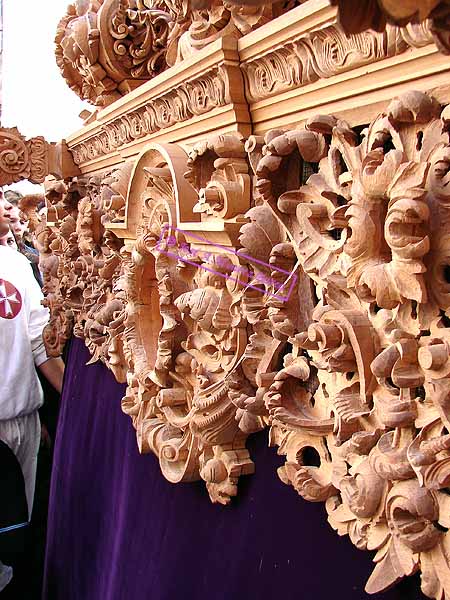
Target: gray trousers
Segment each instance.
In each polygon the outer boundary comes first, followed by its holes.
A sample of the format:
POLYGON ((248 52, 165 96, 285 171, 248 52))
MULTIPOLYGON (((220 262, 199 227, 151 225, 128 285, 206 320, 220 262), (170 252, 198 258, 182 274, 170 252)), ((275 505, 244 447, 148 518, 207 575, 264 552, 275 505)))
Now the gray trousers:
POLYGON ((41 429, 38 410, 26 416, 5 420, 0 420, 0 439, 8 445, 14 453, 22 469, 25 483, 25 488, 28 506, 29 518, 31 518, 35 487, 38 454, 40 443, 41 429))

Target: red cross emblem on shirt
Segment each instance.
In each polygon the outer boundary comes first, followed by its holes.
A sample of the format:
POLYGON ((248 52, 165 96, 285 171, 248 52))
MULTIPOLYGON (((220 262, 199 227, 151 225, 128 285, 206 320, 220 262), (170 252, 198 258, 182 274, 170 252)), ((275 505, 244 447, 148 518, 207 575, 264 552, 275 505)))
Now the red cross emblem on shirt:
POLYGON ((0 278, 0 318, 9 319, 14 319, 19 313, 22 307, 22 298, 20 292, 9 282, 0 278))

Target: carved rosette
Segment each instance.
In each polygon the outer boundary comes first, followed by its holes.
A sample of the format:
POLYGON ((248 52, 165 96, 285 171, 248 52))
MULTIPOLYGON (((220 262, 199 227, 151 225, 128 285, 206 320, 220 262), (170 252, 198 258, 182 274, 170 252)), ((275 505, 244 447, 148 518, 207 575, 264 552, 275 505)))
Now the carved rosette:
POLYGON ((171 15, 161 10, 145 8, 141 2, 134 0, 78 0, 68 6, 67 13, 59 23, 55 40, 56 46, 56 59, 62 75, 71 89, 81 98, 97 106, 107 106, 142 83, 163 71, 167 66, 165 58, 167 38, 170 29, 171 15))
POLYGON ((17 182, 23 179, 27 179, 33 183, 42 183, 49 172, 48 155, 48 145, 42 136, 26 140, 16 128, 0 128, 0 186, 9 185, 17 182))
MULTIPOLYGON (((432 599, 450 598, 450 570, 448 561, 449 487, 450 443, 448 413, 450 377, 448 313, 450 309, 448 271, 449 194, 447 188, 450 153, 448 115, 433 98, 418 92, 409 92, 394 101, 361 134, 333 117, 313 117, 303 130, 267 133, 256 168, 256 188, 263 202, 252 211, 269 211, 280 225, 306 280, 299 279, 301 306, 309 303, 309 319, 300 327, 286 315, 282 323, 290 331, 281 369, 260 380, 271 423, 271 441, 287 459, 278 474, 306 500, 325 502, 330 524, 341 535, 348 535, 357 548, 376 550, 376 567, 365 588, 370 593, 381 592, 405 576, 422 571, 422 591, 432 599), (311 303, 311 282, 316 292, 311 303)), ((283 310, 289 311, 290 299, 283 310)))

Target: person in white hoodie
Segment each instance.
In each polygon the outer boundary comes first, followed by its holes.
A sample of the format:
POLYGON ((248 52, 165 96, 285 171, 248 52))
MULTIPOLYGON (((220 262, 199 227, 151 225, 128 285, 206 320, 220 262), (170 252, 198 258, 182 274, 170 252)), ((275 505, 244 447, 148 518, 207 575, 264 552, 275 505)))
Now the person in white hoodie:
MULTIPOLYGON (((48 309, 43 307, 41 303, 43 297, 39 286, 35 280, 29 263, 25 257, 11 248, 0 245, 0 370, 2 383, 0 401, 0 440, 4 441, 14 452, 20 463, 24 474, 29 510, 30 515, 32 508, 40 433, 38 410, 43 401, 43 394, 36 371, 36 366, 60 393, 62 386, 64 364, 60 358, 52 358, 47 356, 42 336, 43 330, 49 319, 48 309)), ((0 237, 8 232, 12 207, 0 193, 0 237)))
MULTIPOLYGON (((47 356, 42 336, 43 330, 49 319, 48 309, 43 307, 41 303, 43 297, 39 286, 35 279, 29 262, 22 254, 11 248, 0 245, 0 375, 1 379, 0 412, 0 440, 7 444, 14 453, 21 467, 24 476, 29 515, 31 515, 35 485, 38 452, 41 432, 38 411, 43 401, 43 392, 35 369, 38 368, 53 386, 61 393, 64 368, 61 358, 52 358, 47 356)), ((10 214, 13 207, 5 199, 0 190, 0 237, 8 233, 10 225, 10 214)))

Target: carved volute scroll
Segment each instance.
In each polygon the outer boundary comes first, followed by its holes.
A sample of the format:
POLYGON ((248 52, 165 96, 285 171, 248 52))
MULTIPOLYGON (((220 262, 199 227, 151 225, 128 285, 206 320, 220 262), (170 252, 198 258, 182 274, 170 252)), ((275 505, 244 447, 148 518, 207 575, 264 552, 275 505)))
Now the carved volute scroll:
POLYGON ((434 99, 420 92, 409 92, 397 99, 362 132, 354 131, 344 122, 329 116, 310 119, 305 130, 267 133, 261 159, 256 163, 256 187, 264 203, 252 211, 270 211, 282 227, 296 259, 315 287, 316 304, 309 322, 298 328, 291 319, 284 319, 283 327, 291 326, 290 351, 285 354, 282 369, 262 379, 265 403, 270 416, 272 442, 287 459, 278 474, 306 500, 325 502, 330 524, 341 535, 347 534, 359 549, 377 550, 375 568, 365 588, 370 593, 380 592, 405 576, 421 571, 423 593, 439 600, 450 597, 450 570, 448 550, 450 458, 448 403, 450 387, 448 316, 450 285, 448 280, 449 174, 450 156, 448 108, 443 110, 434 99))
POLYGON ((56 59, 62 75, 71 89, 81 98, 99 106, 106 106, 145 81, 163 71, 167 66, 165 58, 167 38, 170 29, 171 17, 168 13, 154 8, 146 9, 141 1, 131 0, 78 0, 69 6, 66 14, 59 23, 56 38, 56 59))
POLYGON ((184 174, 187 169, 188 156, 184 149, 176 144, 148 144, 146 149, 140 154, 136 160, 121 165, 113 170, 103 178, 102 189, 103 209, 105 213, 103 221, 107 229, 114 232, 120 238, 136 240, 138 229, 142 222, 142 199, 143 191, 150 185, 159 190, 161 194, 166 193, 169 181, 174 197, 174 218, 170 225, 175 225, 184 222, 200 222, 200 217, 192 212, 197 200, 197 195, 191 185, 186 181, 184 174))

